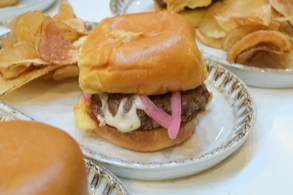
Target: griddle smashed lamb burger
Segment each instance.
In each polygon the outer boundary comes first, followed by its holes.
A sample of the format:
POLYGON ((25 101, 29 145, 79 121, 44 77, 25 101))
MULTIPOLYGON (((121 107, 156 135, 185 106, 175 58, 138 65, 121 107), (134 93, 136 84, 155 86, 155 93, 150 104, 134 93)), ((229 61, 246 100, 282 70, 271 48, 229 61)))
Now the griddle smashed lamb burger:
POLYGON ((186 19, 175 13, 164 11, 165 12, 143 13, 127 15, 104 19, 89 34, 80 51, 80 58, 78 63, 80 70, 79 84, 84 93, 79 102, 74 108, 76 128, 83 130, 94 130, 102 137, 122 147, 137 151, 153 151, 179 144, 191 137, 196 125, 196 116, 203 111, 211 98, 211 95, 203 83, 207 77, 207 72, 204 60, 195 42, 195 35, 193 27, 186 19))

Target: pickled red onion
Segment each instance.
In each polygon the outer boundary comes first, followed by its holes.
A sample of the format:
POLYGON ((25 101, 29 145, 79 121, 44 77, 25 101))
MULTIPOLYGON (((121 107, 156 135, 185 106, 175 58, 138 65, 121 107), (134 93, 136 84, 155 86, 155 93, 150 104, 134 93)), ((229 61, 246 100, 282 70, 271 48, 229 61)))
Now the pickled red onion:
POLYGON ((158 124, 167 129, 169 128, 172 120, 172 117, 163 111, 159 108, 152 102, 148 96, 143 95, 139 95, 140 99, 144 106, 145 107, 144 110, 145 111, 147 115, 157 122, 158 124))
POLYGON ((172 120, 170 125, 168 129, 169 138, 174 139, 176 138, 179 131, 180 126, 181 122, 181 93, 179 92, 173 92, 171 99, 172 118, 172 120))
POLYGON ((149 117, 150 117, 163 127, 167 129, 168 129, 168 134, 171 139, 175 139, 176 138, 179 131, 180 126, 181 122, 181 93, 179 92, 173 92, 171 99, 171 102, 172 116, 171 116, 163 111, 154 104, 150 99, 150 98, 144 95, 139 95, 141 101, 144 105, 145 106, 144 110, 149 117))
POLYGON ((85 104, 87 102, 91 102, 91 98, 92 94, 84 93, 83 92, 83 96, 82 94, 85 104))

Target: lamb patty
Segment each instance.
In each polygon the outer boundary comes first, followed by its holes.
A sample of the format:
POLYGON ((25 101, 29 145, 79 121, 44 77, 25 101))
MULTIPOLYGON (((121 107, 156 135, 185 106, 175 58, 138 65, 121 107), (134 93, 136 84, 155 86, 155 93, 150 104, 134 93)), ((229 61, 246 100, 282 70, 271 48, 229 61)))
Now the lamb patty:
MULTIPOLYGON (((203 84, 198 87, 192 90, 185 91, 181 91, 181 122, 187 122, 191 120, 199 113, 204 110, 207 103, 210 97, 210 93, 209 92, 204 84, 203 84)), ((124 113, 129 112, 132 106, 132 103, 134 99, 134 94, 125 94, 115 93, 113 94, 109 94, 108 103, 107 101, 109 111, 114 117, 118 110, 120 103, 122 99, 127 98, 126 102, 123 108, 124 113)), ((156 106, 165 112, 171 115, 171 99, 172 93, 167 93, 165 94, 148 96, 156 106)), ((146 114, 143 110, 137 109, 136 112, 141 121, 141 125, 138 129, 145 130, 149 130, 154 129, 160 127, 160 125, 146 114)), ((91 98, 91 103, 89 107, 90 110, 95 116, 99 114, 104 115, 101 110, 102 104, 98 94, 94 94, 91 98)))

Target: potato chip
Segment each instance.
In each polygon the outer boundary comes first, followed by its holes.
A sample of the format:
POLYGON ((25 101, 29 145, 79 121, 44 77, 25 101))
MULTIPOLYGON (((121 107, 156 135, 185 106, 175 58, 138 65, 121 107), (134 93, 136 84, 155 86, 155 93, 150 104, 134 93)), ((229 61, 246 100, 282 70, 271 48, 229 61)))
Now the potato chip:
POLYGON ((268 51, 252 50, 247 50, 249 51, 242 52, 242 53, 238 55, 236 62, 237 63, 243 64, 248 66, 252 66, 260 68, 282 69, 285 68, 282 66, 270 56, 268 51))
POLYGON ((31 64, 38 65, 49 64, 45 61, 41 60, 37 53, 36 53, 34 44, 27 42, 23 41, 16 44, 11 48, 4 48, 0 50, 0 67, 3 68, 13 67, 19 65, 26 65, 31 64))
POLYGON ((280 13, 285 16, 293 16, 293 1, 291 0, 269 0, 269 3, 280 13))
POLYGON ((269 30, 265 31, 266 30, 261 30, 249 34, 245 36, 234 45, 233 46, 229 51, 227 55, 227 59, 228 61, 233 63, 235 62, 238 55, 244 51, 251 49, 268 50, 283 52, 287 52, 291 49, 291 45, 289 36, 288 36, 283 33, 276 31, 269 30))
POLYGON ((85 25, 83 20, 79 18, 71 18, 62 22, 66 23, 65 24, 73 29, 74 29, 78 32, 84 35, 87 35, 89 32, 86 30, 85 25))
POLYGON ((71 18, 76 18, 75 14, 74 13, 73 9, 70 4, 69 4, 67 0, 61 0, 60 3, 60 5, 59 9, 58 14, 54 16, 54 20, 57 21, 62 21, 67 20, 71 18))
POLYGON ((65 39, 72 43, 77 40, 81 37, 80 33, 78 32, 74 29, 70 27, 61 21, 58 21, 54 23, 56 24, 56 25, 63 35, 65 39))
POLYGON ((39 11, 35 11, 31 12, 30 11, 23 14, 18 17, 17 18, 15 24, 15 30, 14 32, 16 36, 20 35, 20 29, 21 29, 23 24, 28 26, 33 33, 35 34, 37 31, 39 27, 43 21, 45 17, 43 13, 39 11))
POLYGON ((261 30, 278 30, 279 26, 279 25, 278 21, 277 24, 271 23, 273 24, 268 27, 267 27, 263 25, 257 25, 245 26, 241 26, 229 32, 225 38, 223 40, 222 47, 225 51, 229 51, 235 43, 241 39, 243 37, 253 32, 261 30))
POLYGON ((207 10, 208 9, 196 9, 192 10, 187 10, 179 12, 179 14, 185 18, 193 24, 193 26, 197 28, 200 24, 201 21, 207 10))
POLYGON ((211 37, 210 37, 203 35, 199 29, 196 29, 195 32, 197 37, 200 41, 206 45, 207 45, 214 48, 220 49, 222 44, 223 38, 217 38, 219 39, 211 37))
POLYGON ((18 77, 20 74, 24 72, 28 69, 29 69, 29 66, 23 65, 19 65, 21 66, 17 66, 11 69, 5 68, 0 68, 0 70, 2 77, 6 79, 10 79, 18 77))
POLYGON ((38 53, 41 58, 49 62, 56 64, 60 64, 67 65, 77 63, 79 55, 79 51, 78 48, 74 47, 69 41, 65 39, 61 32, 57 27, 52 19, 48 15, 44 20, 39 29, 36 35, 36 45, 35 43, 37 53, 38 53))
POLYGON ((216 12, 223 6, 223 3, 221 2, 217 2, 210 7, 209 7, 201 22, 199 26, 199 29, 203 35, 214 38, 222 38, 226 36, 226 32, 219 26, 214 16, 215 16, 216 12))
POLYGON ((174 12, 178 12, 184 10, 185 7, 187 7, 192 9, 200 7, 205 7, 211 4, 212 2, 212 0, 180 0, 182 1, 174 0, 164 0, 164 3, 165 1, 167 5, 167 9, 174 12))
POLYGON ((267 0, 231 0, 229 1, 225 1, 223 7, 217 11, 217 20, 222 29, 225 29, 227 33, 238 25, 263 25, 268 26, 270 22, 271 18, 271 7, 267 0))
POLYGON ((16 44, 18 41, 18 39, 13 32, 11 33, 11 32, 6 35, 1 37, 2 47, 3 48, 5 49, 12 48, 14 44, 16 44))
POLYGON ((269 55, 277 62, 286 69, 293 69, 293 51, 292 48, 289 52, 283 53, 269 52, 269 55))
POLYGON ((18 41, 20 42, 24 41, 29 42, 33 44, 35 44, 35 35, 31 30, 26 24, 22 24, 24 25, 21 25, 18 32, 19 32, 17 36, 18 37, 18 41))
POLYGON ((76 41, 73 43, 74 46, 78 48, 80 48, 85 40, 86 40, 87 36, 82 36, 84 37, 81 37, 76 41))
POLYGON ((6 79, 1 76, 0 77, 0 84, 1 82, 0 89, 0 96, 5 95, 14 90, 29 82, 30 81, 35 79, 49 72, 54 70, 60 66, 55 65, 57 66, 47 66, 43 68, 37 68, 33 70, 22 73, 19 77, 12 79, 6 79))
POLYGON ((53 79, 56 81, 60 81, 68 78, 74 77, 78 77, 79 75, 79 67, 76 65, 71 65, 69 66, 65 66, 56 70, 53 75, 53 79))
POLYGON ((293 37, 293 28, 292 24, 287 21, 282 22, 280 24, 279 31, 284 33, 290 36, 291 37, 293 37))

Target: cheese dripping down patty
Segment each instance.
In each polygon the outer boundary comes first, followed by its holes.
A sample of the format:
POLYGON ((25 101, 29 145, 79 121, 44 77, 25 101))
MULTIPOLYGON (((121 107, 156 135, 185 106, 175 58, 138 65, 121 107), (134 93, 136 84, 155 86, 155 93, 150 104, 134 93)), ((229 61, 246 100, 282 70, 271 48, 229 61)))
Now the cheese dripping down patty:
POLYGON ((97 119, 100 121, 100 125, 104 125, 105 123, 118 129, 119 131, 124 132, 129 132, 139 128, 141 126, 141 122, 140 119, 137 114, 136 110, 139 109, 144 110, 144 106, 141 101, 139 97, 136 95, 133 96, 134 100, 132 101, 132 105, 130 110, 126 114, 123 110, 124 104, 126 103, 127 99, 128 98, 123 98, 120 103, 119 108, 115 116, 112 115, 108 108, 108 103, 107 105, 108 97, 109 97, 108 93, 107 93, 98 94, 102 104, 101 110, 104 115, 104 116, 100 114, 97 115, 97 119))

